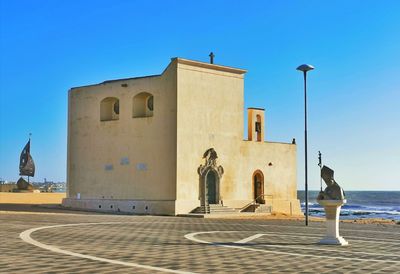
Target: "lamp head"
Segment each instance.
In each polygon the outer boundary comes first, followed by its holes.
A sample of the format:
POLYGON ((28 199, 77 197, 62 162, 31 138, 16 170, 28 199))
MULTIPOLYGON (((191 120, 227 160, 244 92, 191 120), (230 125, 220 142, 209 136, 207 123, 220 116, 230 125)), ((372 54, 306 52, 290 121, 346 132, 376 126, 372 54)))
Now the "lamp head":
POLYGON ((314 68, 312 65, 304 64, 302 66, 301 64, 298 68, 297 66, 297 70, 305 72, 315 69, 314 68))

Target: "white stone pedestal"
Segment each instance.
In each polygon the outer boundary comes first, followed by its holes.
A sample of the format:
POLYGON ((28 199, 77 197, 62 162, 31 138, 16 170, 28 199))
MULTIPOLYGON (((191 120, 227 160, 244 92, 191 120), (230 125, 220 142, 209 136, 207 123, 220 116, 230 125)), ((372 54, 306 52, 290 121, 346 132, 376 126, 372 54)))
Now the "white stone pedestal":
POLYGON ((319 244, 334 245, 348 245, 348 242, 344 238, 339 235, 339 218, 341 206, 347 202, 346 200, 318 200, 318 203, 324 207, 326 215, 326 226, 327 228, 325 237, 319 241, 319 244))

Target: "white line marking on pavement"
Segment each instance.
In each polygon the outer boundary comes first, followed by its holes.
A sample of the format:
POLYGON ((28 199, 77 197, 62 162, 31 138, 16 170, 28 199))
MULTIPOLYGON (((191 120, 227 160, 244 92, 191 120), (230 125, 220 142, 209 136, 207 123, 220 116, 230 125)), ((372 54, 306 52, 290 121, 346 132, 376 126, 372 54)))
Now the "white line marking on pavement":
POLYGON ((206 234, 223 233, 234 233, 239 231, 207 231, 205 232, 199 232, 191 233, 184 235, 185 238, 195 242, 207 244, 212 244, 212 243, 198 239, 193 236, 195 236, 199 234, 206 234))
MULTIPOLYGON (((390 239, 370 238, 366 237, 350 236, 342 235, 347 239, 352 239, 352 241, 359 242, 365 242, 369 243, 374 242, 382 242, 396 244, 400 243, 400 240, 390 239), (362 240, 362 239, 366 239, 367 240, 362 240)), ((264 232, 260 234, 267 234, 283 236, 288 235, 286 236, 291 236, 303 238, 321 238, 325 236, 325 234, 311 234, 313 235, 303 233, 285 232, 284 233, 280 232, 276 232, 270 231, 272 232, 266 231, 262 231, 264 232)), ((254 232, 254 230, 241 230, 239 231, 221 231, 224 232, 254 232)), ((213 233, 218 232, 222 232, 220 231, 212 231, 213 233)))
MULTIPOLYGON (((340 231, 351 231, 359 233, 365 232, 370 233, 374 233, 389 234, 393 235, 394 234, 400 234, 400 233, 396 232, 392 232, 375 230, 365 230, 359 229, 361 230, 350 229, 340 228, 340 231)), ((302 226, 286 225, 278 225, 262 224, 258 224, 256 225, 262 226, 281 227, 288 227, 303 228, 308 230, 311 229, 326 230, 326 228, 324 227, 306 227, 302 226)))
MULTIPOLYGON (((355 241, 364 242, 369 242, 373 241, 374 242, 378 241, 380 242, 397 243, 395 244, 400 243, 400 240, 390 239, 383 239, 375 238, 363 237, 353 236, 349 236, 341 235, 348 239, 355 239, 355 241), (360 240, 362 239, 368 239, 366 240, 360 240)), ((277 235, 275 234, 282 235, 291 235, 300 237, 317 238, 323 237, 326 235, 324 234, 320 234, 306 235, 302 233, 284 232, 286 233, 274 232, 262 232, 265 234, 270 234, 277 235)))
MULTIPOLYGON (((275 247, 280 247, 290 249, 300 249, 304 250, 325 251, 331 251, 331 249, 319 248, 313 247, 309 247, 301 246, 303 247, 295 246, 282 245, 276 244, 260 243, 261 245, 275 247)), ((373 253, 358 251, 336 250, 335 252, 342 253, 361 254, 377 256, 389 256, 400 257, 400 255, 393 254, 373 253)), ((244 240, 250 239, 249 240, 244 242, 240 241, 234 242, 237 244, 246 243, 252 240, 263 236, 278 235, 282 235, 293 236, 289 234, 273 233, 265 233, 263 234, 257 234, 247 238, 243 239, 244 240), (257 235, 257 237, 253 238, 253 237, 257 235)), ((299 238, 317 238, 321 239, 321 237, 311 236, 294 236, 293 234, 294 237, 299 238)), ((322 235, 320 236, 324 236, 326 235, 322 235)), ((357 240, 355 241, 359 241, 361 240, 357 240)))
MULTIPOLYGON (((252 251, 266 253, 282 254, 287 255, 303 257, 308 257, 323 258, 334 259, 353 260, 358 261, 379 262, 383 262, 398 263, 398 261, 389 260, 367 259, 358 258, 350 257, 344 257, 334 256, 336 257, 321 255, 303 254, 295 253, 280 251, 275 251, 258 249, 241 246, 216 243, 208 242, 204 240, 197 239, 195 236, 203 234, 221 233, 225 232, 227 233, 238 232, 242 231, 206 231, 204 232, 197 232, 186 234, 184 237, 189 240, 200 243, 229 248, 239 249, 252 251)), ((372 253, 356 252, 336 250, 332 250, 317 248, 311 248, 314 250, 328 251, 332 252, 345 253, 351 253, 355 254, 359 253, 372 255, 387 256, 392 256, 394 255, 376 254, 372 253)), ((304 249, 304 247, 299 247, 296 249, 304 249)), ((272 245, 275 246, 277 245, 272 245)))
POLYGON ((235 243, 239 244, 243 244, 258 238, 263 236, 266 234, 256 234, 252 236, 251 236, 235 242, 235 243))
POLYGON ((115 264, 126 266, 133 267, 141 268, 149 270, 165 272, 171 273, 186 274, 193 274, 193 272, 189 272, 185 271, 175 270, 164 268, 138 264, 109 259, 88 255, 82 254, 61 249, 55 246, 47 245, 35 240, 30 237, 33 232, 45 229, 63 227, 77 226, 88 225, 96 225, 103 224, 107 225, 112 224, 127 224, 138 223, 136 222, 104 222, 102 223, 87 223, 67 224, 61 225, 45 226, 31 229, 24 231, 19 235, 22 240, 28 243, 47 250, 58 253, 72 256, 87 259, 115 264))

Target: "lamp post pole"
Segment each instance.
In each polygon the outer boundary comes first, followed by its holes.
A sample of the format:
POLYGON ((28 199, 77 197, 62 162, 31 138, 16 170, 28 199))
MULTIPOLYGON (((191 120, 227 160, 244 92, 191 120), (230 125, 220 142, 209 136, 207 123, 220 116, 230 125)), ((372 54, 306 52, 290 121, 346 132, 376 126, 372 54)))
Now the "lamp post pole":
POLYGON ((308 204, 308 159, 307 151, 308 153, 307 144, 307 92, 307 72, 314 69, 314 67, 310 65, 304 64, 297 68, 297 70, 302 71, 304 76, 304 110, 305 128, 304 132, 305 148, 305 225, 308 226, 308 217, 309 213, 308 204))

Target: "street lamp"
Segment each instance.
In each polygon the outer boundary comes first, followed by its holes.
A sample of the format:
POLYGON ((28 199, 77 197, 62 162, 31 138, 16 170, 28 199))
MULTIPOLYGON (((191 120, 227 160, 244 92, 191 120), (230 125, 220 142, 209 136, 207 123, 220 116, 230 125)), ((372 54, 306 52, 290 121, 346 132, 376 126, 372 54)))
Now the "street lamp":
POLYGON ((305 140, 305 212, 305 225, 308 226, 308 175, 307 154, 307 80, 306 82, 307 76, 307 72, 313 70, 314 68, 313 66, 305 64, 298 66, 296 70, 302 71, 304 76, 304 106, 305 126, 304 136, 305 140))

